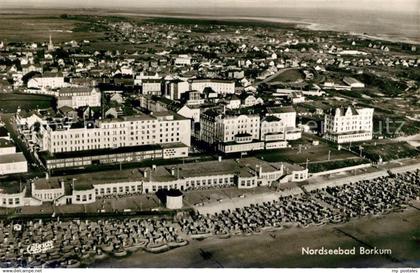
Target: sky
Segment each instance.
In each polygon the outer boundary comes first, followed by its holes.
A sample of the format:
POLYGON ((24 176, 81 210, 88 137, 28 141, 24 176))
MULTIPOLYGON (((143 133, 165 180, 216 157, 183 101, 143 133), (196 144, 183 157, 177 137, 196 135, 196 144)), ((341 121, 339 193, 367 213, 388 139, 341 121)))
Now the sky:
POLYGON ((264 8, 327 8, 342 9, 387 11, 400 12, 416 12, 420 13, 420 0, 71 0, 67 1, 59 0, 0 0, 0 8, 25 7, 32 7, 83 8, 163 8, 176 9, 181 11, 185 10, 209 7, 214 9, 235 7, 250 8, 255 8, 259 7, 264 8))

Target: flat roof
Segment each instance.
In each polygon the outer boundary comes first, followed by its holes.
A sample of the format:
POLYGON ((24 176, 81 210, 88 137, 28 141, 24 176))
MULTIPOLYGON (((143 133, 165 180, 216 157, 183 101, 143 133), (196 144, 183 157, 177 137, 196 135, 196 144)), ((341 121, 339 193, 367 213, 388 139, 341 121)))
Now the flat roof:
POLYGON ((8 131, 4 126, 0 126, 0 137, 5 137, 9 136, 8 131))
POLYGON ((165 182, 177 180, 177 178, 186 178, 230 174, 239 173, 243 176, 253 176, 250 171, 257 172, 261 166, 263 172, 273 172, 280 169, 281 163, 271 163, 254 158, 246 158, 238 160, 230 159, 219 161, 209 161, 203 162, 172 165, 158 166, 154 171, 149 168, 143 168, 143 170, 151 170, 151 180, 154 182, 165 182), (171 174, 173 169, 174 175, 171 174))
POLYGON ((13 154, 9 154, 1 155, 0 158, 0 164, 16 163, 21 162, 26 162, 26 159, 22 153, 17 153, 13 154))
POLYGON ((35 189, 40 190, 54 189, 61 188, 61 183, 59 180, 53 179, 45 179, 43 180, 36 180, 33 184, 35 188, 35 189))
POLYGON ((15 145, 10 141, 6 139, 1 139, 0 137, 0 148, 13 147, 15 147, 15 145))
POLYGON ((0 194, 13 194, 22 192, 22 191, 26 185, 26 183, 17 181, 9 181, 5 182, 1 182, 0 185, 0 194))

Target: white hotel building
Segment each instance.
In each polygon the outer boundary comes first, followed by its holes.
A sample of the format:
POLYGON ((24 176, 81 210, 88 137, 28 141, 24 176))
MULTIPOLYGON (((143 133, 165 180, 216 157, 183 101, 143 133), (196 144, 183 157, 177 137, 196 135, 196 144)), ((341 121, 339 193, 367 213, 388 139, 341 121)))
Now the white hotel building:
POLYGON ((374 108, 356 108, 353 106, 349 106, 346 108, 336 108, 331 110, 325 115, 324 136, 326 139, 339 144, 342 143, 347 143, 371 140, 373 136, 373 118, 374 108))
MULTIPOLYGON (((244 152, 256 150, 285 148, 287 145, 287 140, 292 139, 300 138, 301 134, 300 130, 293 132, 297 128, 291 127, 296 121, 283 120, 275 115, 268 115, 261 120, 260 115, 230 114, 221 114, 214 110, 209 110, 201 114, 200 119, 200 139, 210 145, 215 145, 219 151, 226 153, 244 152)), ((292 112, 292 117, 296 116, 292 112)))
MULTIPOLYGON (((98 120, 94 122, 87 122, 83 124, 66 123, 57 121, 56 123, 42 120, 39 132, 33 132, 37 137, 36 141, 40 147, 40 151, 47 151, 54 154, 58 153, 105 149, 124 147, 148 145, 161 144, 173 144, 179 148, 167 149, 166 152, 171 153, 176 157, 176 153, 188 153, 188 147, 190 146, 191 128, 191 120, 171 112, 159 112, 152 115, 141 114, 133 116, 127 116, 119 118, 98 120), (176 144, 184 144, 180 146, 176 144)), ((30 118, 26 119, 22 118, 18 122, 26 128, 32 128, 34 123, 40 119, 30 118)))

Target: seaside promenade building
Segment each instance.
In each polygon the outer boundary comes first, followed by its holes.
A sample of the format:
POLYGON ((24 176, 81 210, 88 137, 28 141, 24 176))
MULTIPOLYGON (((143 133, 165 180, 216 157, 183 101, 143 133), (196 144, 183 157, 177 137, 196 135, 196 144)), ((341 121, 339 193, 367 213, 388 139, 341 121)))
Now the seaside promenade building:
POLYGON ((28 181, 23 186, 16 182, 13 187, 7 186, 7 192, 0 184, 0 207, 38 206, 45 202, 52 202, 56 205, 79 204, 92 204, 99 198, 107 196, 117 196, 122 197, 129 194, 142 194, 155 193, 160 190, 174 190, 186 191, 206 188, 221 187, 253 188, 263 186, 271 186, 273 182, 282 183, 301 181, 308 178, 308 170, 296 165, 280 162, 272 163, 251 157, 251 158, 220 160, 184 164, 155 166, 138 169, 128 169, 118 172, 110 171, 55 177, 49 177, 28 181))
POLYGON ((349 106, 346 108, 336 108, 332 109, 327 113, 325 114, 324 137, 328 140, 339 144, 371 140, 373 136, 373 118, 374 108, 357 108, 353 106, 349 106))

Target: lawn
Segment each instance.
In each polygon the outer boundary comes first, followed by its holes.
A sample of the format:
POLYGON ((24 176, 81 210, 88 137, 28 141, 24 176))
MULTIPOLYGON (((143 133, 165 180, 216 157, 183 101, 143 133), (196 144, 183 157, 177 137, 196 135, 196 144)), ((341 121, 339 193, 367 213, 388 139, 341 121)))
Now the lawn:
POLYGON ((326 145, 322 145, 316 146, 311 146, 307 145, 302 147, 300 153, 298 147, 294 148, 281 149, 281 150, 264 151, 257 153, 256 156, 270 162, 288 162, 292 163, 301 164, 306 163, 307 159, 311 162, 326 161, 328 160, 328 154, 331 150, 330 156, 330 160, 334 161, 335 160, 353 159, 357 157, 348 151, 344 150, 339 151, 326 145))
POLYGON ((0 18, 0 38, 9 42, 47 42, 51 33, 53 42, 61 42, 73 40, 92 40, 103 36, 103 32, 93 31, 91 29, 92 23, 78 20, 65 19, 58 16, 49 16, 7 15, 2 15, 0 18))
POLYGON ((47 96, 40 95, 24 94, 10 93, 0 94, 0 112, 7 113, 15 113, 19 106, 23 110, 29 111, 37 109, 47 108, 51 106, 54 102, 54 98, 47 96))
MULTIPOLYGON (((383 161, 387 161, 391 160, 400 159, 418 156, 420 155, 420 151, 406 142, 392 142, 390 143, 380 144, 374 145, 374 144, 363 146, 362 154, 367 158, 373 161, 377 162, 380 156, 383 161)), ((354 149, 359 150, 359 146, 355 146, 354 149)))
POLYGON ((274 75, 268 79, 267 78, 267 82, 295 82, 303 80, 302 73, 297 69, 287 69, 282 71, 281 71, 277 74, 274 75))
POLYGON ((363 159, 352 159, 348 160, 344 160, 325 162, 308 164, 308 168, 310 173, 314 173, 326 171, 353 166, 369 163, 369 160, 363 159))

